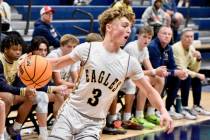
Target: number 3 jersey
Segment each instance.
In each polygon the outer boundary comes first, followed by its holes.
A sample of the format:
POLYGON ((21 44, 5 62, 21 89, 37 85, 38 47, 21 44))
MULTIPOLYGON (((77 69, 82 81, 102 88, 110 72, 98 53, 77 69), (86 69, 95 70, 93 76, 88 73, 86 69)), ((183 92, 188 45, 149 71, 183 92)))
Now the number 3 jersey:
POLYGON ((137 80, 143 77, 143 72, 138 62, 135 58, 131 57, 124 51, 120 49, 116 52, 111 52, 107 51, 105 47, 103 46, 102 42, 93 42, 91 43, 85 43, 81 44, 74 49, 69 55, 74 61, 78 61, 85 62, 84 68, 80 78, 78 86, 75 91, 71 94, 69 99, 67 101, 72 107, 81 113, 91 117, 98 118, 105 118, 111 104, 113 100, 116 96, 123 83, 125 78, 129 77, 133 80, 137 80))

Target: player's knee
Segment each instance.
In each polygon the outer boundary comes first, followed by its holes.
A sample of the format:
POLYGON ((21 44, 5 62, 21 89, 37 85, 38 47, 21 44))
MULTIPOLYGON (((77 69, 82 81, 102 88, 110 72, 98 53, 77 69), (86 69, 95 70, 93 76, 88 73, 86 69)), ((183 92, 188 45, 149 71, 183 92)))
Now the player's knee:
POLYGON ((5 110, 5 104, 1 99, 0 101, 0 109, 1 111, 5 110))

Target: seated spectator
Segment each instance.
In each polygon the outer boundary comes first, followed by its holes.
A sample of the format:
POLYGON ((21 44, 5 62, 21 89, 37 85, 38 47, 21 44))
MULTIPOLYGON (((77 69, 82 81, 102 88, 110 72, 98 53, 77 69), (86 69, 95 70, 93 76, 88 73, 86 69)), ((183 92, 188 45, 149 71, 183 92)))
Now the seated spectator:
POLYGON ((7 127, 8 132, 11 136, 15 136, 19 135, 20 137, 20 131, 21 127, 28 115, 31 110, 34 101, 36 97, 35 90, 27 87, 19 87, 15 85, 20 80, 17 76, 18 59, 22 53, 22 46, 23 42, 22 38, 19 37, 14 35, 10 35, 10 36, 5 37, 2 43, 0 57, 0 97, 5 103, 5 107, 6 107, 5 111, 7 115, 8 114, 10 110, 11 106, 20 104, 20 106, 18 109, 18 114, 13 126, 14 127, 7 127))
POLYGON ((152 5, 153 6, 150 6, 146 9, 142 15, 142 21, 145 26, 149 26, 148 25, 153 27, 154 29, 154 36, 155 38, 160 27, 164 25, 165 26, 170 26, 170 24, 171 23, 167 22, 167 19, 166 14, 162 8, 162 0, 155 0, 152 5))
POLYGON ((194 31, 190 28, 186 28, 182 31, 181 36, 181 40, 173 45, 172 47, 176 64, 179 68, 184 69, 188 72, 189 75, 187 79, 183 80, 181 80, 181 92, 182 104, 183 108, 182 113, 187 119, 197 119, 196 115, 210 115, 210 112, 205 110, 200 104, 201 98, 201 94, 202 90, 201 85, 201 81, 205 80, 205 75, 200 73, 199 73, 201 62, 201 56, 200 52, 195 50, 194 46, 192 45, 194 36, 194 31), (192 111, 190 110, 188 106, 189 94, 190 88, 192 88, 193 98, 193 106, 192 111))
POLYGON ((97 33, 90 33, 86 36, 86 40, 85 38, 86 42, 102 41, 103 41, 103 39, 101 35, 97 33))
POLYGON ((58 48, 60 45, 60 41, 59 43, 60 37, 60 35, 56 30, 51 23, 53 19, 53 15, 54 11, 50 6, 45 6, 41 9, 40 14, 41 18, 36 21, 34 25, 34 28, 33 37, 38 36, 43 36, 49 41, 49 45, 55 47, 53 48, 58 48))
POLYGON ((179 119, 183 118, 183 115, 176 112, 175 112, 173 107, 175 98, 176 98, 179 88, 180 79, 184 80, 185 79, 186 79, 188 75, 186 71, 181 69, 179 69, 177 68, 175 63, 172 49, 170 44, 169 44, 172 38, 172 31, 171 27, 162 26, 159 31, 156 38, 154 38, 151 42, 148 47, 149 52, 149 56, 151 64, 152 64, 153 68, 156 68, 162 66, 166 66, 168 72, 168 76, 166 78, 165 89, 167 93, 166 104, 166 108, 173 119, 179 119))
POLYGON ((5 110, 5 105, 4 101, 0 98, 0 140, 6 140, 4 137, 5 123, 5 118, 6 120, 5 113, 6 113, 5 110))
MULTIPOLYGON (((75 83, 77 79, 79 70, 80 68, 80 63, 76 63, 72 65, 70 65, 60 70, 54 70, 53 73, 53 79, 55 83, 55 85, 61 85, 61 84, 69 86, 67 87, 69 88, 73 88, 74 84, 72 83, 75 83)), ((65 55, 71 52, 74 48, 75 47, 79 44, 79 39, 73 35, 67 34, 63 36, 62 35, 60 42, 61 47, 54 50, 50 52, 48 56, 46 57, 53 58, 57 58, 65 55)))
POLYGON ((4 0, 0 0, 0 12, 1 18, 2 22, 1 20, 2 24, 2 31, 7 31, 12 30, 11 25, 11 9, 7 2, 4 2, 4 0))

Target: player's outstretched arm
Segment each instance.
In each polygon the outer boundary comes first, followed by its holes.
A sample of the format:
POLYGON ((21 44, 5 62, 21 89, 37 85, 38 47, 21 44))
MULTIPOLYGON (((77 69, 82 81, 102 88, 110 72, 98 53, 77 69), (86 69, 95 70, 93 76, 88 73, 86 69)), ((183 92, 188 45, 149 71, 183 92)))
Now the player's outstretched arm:
POLYGON ((159 94, 151 85, 144 77, 138 80, 134 81, 137 86, 140 90, 144 90, 146 92, 142 92, 147 94, 145 95, 149 100, 152 105, 161 112, 161 116, 160 120, 161 120, 160 124, 161 126, 165 125, 166 126, 166 130, 168 133, 172 132, 174 128, 173 121, 169 115, 165 107, 164 103, 159 94))
POLYGON ((63 68, 64 67, 72 64, 76 62, 68 55, 66 55, 58 58, 47 58, 47 60, 51 63, 54 70, 63 68))

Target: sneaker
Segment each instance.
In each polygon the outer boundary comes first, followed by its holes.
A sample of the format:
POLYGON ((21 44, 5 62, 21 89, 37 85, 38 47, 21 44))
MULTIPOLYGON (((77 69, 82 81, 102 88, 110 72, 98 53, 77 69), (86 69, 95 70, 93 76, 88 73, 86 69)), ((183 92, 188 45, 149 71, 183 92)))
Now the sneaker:
POLYGON ((160 125, 160 118, 158 117, 154 114, 153 115, 149 115, 145 117, 146 120, 154 124, 159 125, 160 125))
POLYGON ((185 117, 184 118, 189 120, 193 120, 197 119, 197 116, 193 115, 191 111, 188 107, 183 107, 182 110, 181 114, 185 117))
POLYGON ((138 117, 138 118, 133 117, 131 120, 132 121, 137 123, 141 125, 145 128, 149 129, 153 129, 155 126, 156 125, 152 123, 147 121, 146 119, 138 117))
POLYGON ((120 134, 124 134, 128 131, 123 130, 119 130, 115 128, 111 127, 109 127, 105 126, 102 131, 103 134, 114 135, 120 134))
POLYGON ((20 131, 16 130, 14 130, 13 126, 9 126, 6 128, 7 132, 11 138, 13 140, 21 140, 21 138, 20 131))
POLYGON ((200 115, 204 115, 209 116, 210 114, 210 112, 206 110, 201 106, 194 105, 192 109, 192 112, 195 114, 200 115))
POLYGON ((144 127, 141 125, 137 123, 132 121, 133 120, 128 120, 126 121, 122 121, 122 127, 126 129, 137 130, 142 130, 144 127))
POLYGON ((168 112, 172 119, 177 120, 183 119, 185 117, 180 113, 175 112, 175 110, 173 106, 172 108, 171 106, 170 111, 168 111, 168 112))
POLYGON ((125 130, 124 129, 122 126, 122 121, 120 120, 115 120, 111 122, 107 122, 105 129, 105 131, 108 130, 106 131, 111 131, 111 133, 113 133, 112 131, 116 131, 114 133, 119 134, 124 134, 128 132, 125 130), (114 129, 111 129, 112 128, 114 129))

